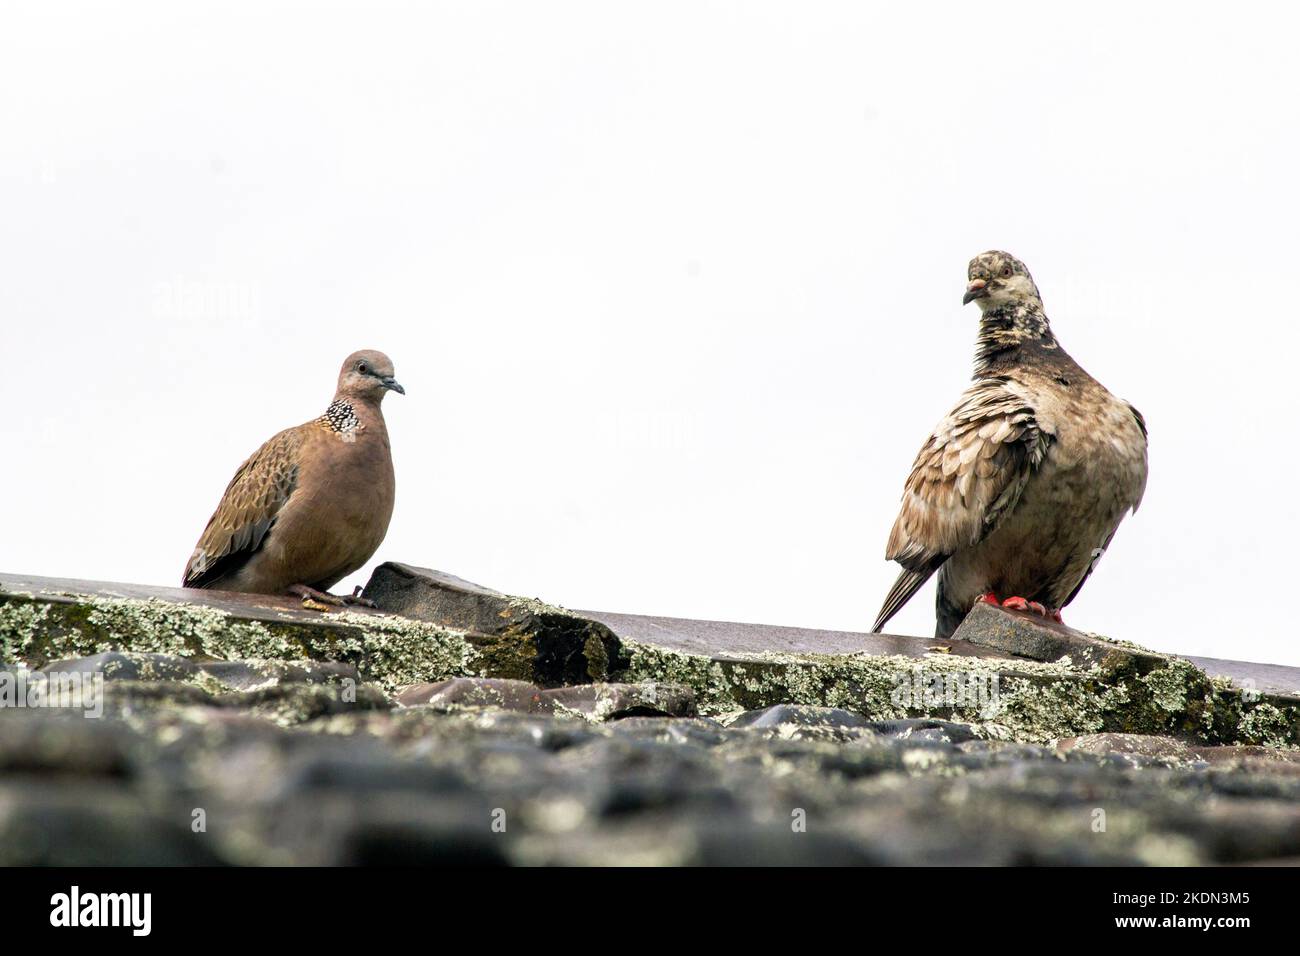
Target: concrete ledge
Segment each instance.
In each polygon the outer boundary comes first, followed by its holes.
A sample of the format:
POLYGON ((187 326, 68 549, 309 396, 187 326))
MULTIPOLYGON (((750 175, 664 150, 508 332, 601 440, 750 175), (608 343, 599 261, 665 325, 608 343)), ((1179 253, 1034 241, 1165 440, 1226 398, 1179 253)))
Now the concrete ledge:
POLYGON ((382 608, 437 625, 491 631, 502 644, 489 666, 492 676, 526 678, 541 684, 590 680, 678 683, 692 688, 702 713, 718 716, 785 703, 842 708, 877 720, 930 717, 987 723, 1009 738, 1038 741, 1103 732, 1169 734, 1199 743, 1300 744, 1300 700, 1284 689, 1300 685, 1300 669, 1267 668, 1267 691, 1252 685, 1252 665, 1228 661, 1245 685, 1210 675, 1185 660, 1097 638, 1039 618, 985 606, 977 609, 951 640, 880 635, 564 609, 494 591, 439 572, 388 563, 377 569, 365 593, 382 608))
POLYGON ((1000 611, 978 612, 954 641, 565 610, 403 564, 377 570, 370 594, 407 614, 307 610, 292 600, 30 578, 0 579, 0 864, 242 863, 259 865, 561 863, 809 863, 1178 865, 1288 862, 1300 854, 1300 771, 1293 669, 1213 661, 1227 676, 1210 676, 1192 662, 1000 611), (210 830, 191 830, 194 807, 206 809, 210 830), (502 812, 511 821, 507 833, 488 826, 502 812))
POLYGON ((476 651, 465 633, 363 609, 325 612, 305 609, 296 598, 0 574, 0 664, 39 668, 56 661, 115 651, 172 655, 203 661, 230 660, 328 661, 355 664, 362 677, 392 689, 423 680, 468 673, 476 651))
POLYGON ((197 660, 331 661, 354 666, 361 678, 392 694, 411 685, 465 677, 522 680, 545 689, 595 683, 683 685, 691 691, 701 714, 720 717, 782 704, 840 708, 873 720, 935 718, 979 724, 993 737, 1035 742, 1100 733, 1159 734, 1197 744, 1300 745, 1300 670, 1217 660, 1210 675, 1190 661, 1087 635, 1031 616, 982 606, 974 611, 951 641, 807 629, 567 610, 536 600, 508 595, 435 571, 390 562, 377 568, 364 593, 379 605, 378 611, 306 611, 295 599, 0 575, 0 663, 30 667, 112 651, 170 655, 197 660))

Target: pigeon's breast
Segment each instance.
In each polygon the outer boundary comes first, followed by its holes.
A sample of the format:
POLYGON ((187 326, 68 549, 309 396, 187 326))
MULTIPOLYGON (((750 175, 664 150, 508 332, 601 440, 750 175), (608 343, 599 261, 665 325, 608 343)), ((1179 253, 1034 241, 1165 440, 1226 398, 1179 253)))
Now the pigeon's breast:
POLYGON ((1097 560, 1125 514, 1139 503, 1146 480, 1146 439, 1131 408, 1091 380, 1077 380, 1046 395, 1028 386, 1040 426, 1054 438, 1041 465, 1027 483, 1013 511, 976 547, 952 557, 942 574, 951 599, 963 608, 981 594, 991 590, 1000 597, 1020 596, 1058 608, 1064 605, 1097 560))
POLYGON ((1126 511, 1137 506, 1145 486, 1147 467, 1147 442, 1133 408, 1093 381, 1087 379, 1074 388, 1063 389, 1041 403, 1039 422, 1055 439, 1044 462, 1044 477, 1055 476, 1056 482, 1069 486, 1061 491, 1080 504, 1091 501, 1126 511))

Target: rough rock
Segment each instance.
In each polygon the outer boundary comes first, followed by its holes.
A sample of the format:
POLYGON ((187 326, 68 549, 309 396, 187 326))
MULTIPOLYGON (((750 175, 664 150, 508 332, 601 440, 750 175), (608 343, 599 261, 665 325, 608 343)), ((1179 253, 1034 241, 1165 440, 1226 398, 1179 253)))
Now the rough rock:
POLYGON ((187 706, 94 721, 52 710, 0 710, 0 862, 316 864, 405 863, 541 864, 972 863, 1190 864, 1263 861, 1300 855, 1300 776, 1295 752, 1188 747, 1180 742, 1099 735, 1065 748, 1001 741, 996 727, 936 721, 875 722, 810 708, 772 708, 726 726, 701 718, 632 717, 601 723, 567 717, 478 706, 332 712, 283 726, 247 707, 187 706))
POLYGON ((238 691, 250 691, 283 684, 340 684, 350 680, 354 685, 361 680, 355 665, 332 662, 306 662, 265 660, 197 661, 170 655, 110 651, 86 657, 53 662, 40 669, 40 673, 79 674, 101 674, 107 680, 166 680, 186 682, 238 691))
POLYGON ((547 687, 607 679, 611 657, 616 641, 606 627, 536 600, 511 596, 438 571, 389 562, 377 568, 362 594, 386 612, 471 634, 485 676, 525 680, 547 687))
POLYGON ((0 578, 0 734, 0 863, 333 865, 365 863, 596 864, 904 863, 1168 864, 1261 863, 1300 858, 1300 757, 1290 669, 1226 662, 1236 673, 1215 676, 1186 661, 1062 629, 1026 634, 1042 624, 997 611, 960 643, 883 636, 874 653, 845 653, 846 635, 804 630, 573 613, 403 568, 383 572, 426 621, 375 613, 334 615, 208 593, 198 605, 179 604, 164 592, 0 578), (101 710, 16 693, 26 682, 45 679, 102 688, 101 710))
POLYGON ((293 599, 190 589, 160 588, 0 574, 0 661, 36 669, 71 658, 82 658, 110 651, 205 661, 249 661, 315 662, 354 667, 363 678, 391 689, 417 682, 475 673, 476 650, 465 633, 363 609, 324 613, 307 609, 293 599))
POLYGON ((694 717, 697 712, 694 692, 688 686, 648 682, 637 684, 584 684, 544 691, 542 697, 551 703, 556 710, 578 713, 589 719, 606 720, 643 716, 694 717))
POLYGON ((777 728, 785 726, 800 728, 838 729, 866 727, 871 722, 856 714, 837 708, 827 708, 804 705, 786 705, 782 704, 758 710, 747 711, 738 715, 728 723, 730 727, 777 728))
POLYGON ((488 678, 454 678, 435 683, 426 682, 402 689, 396 696, 397 703, 407 707, 424 706, 447 708, 455 706, 492 707, 527 713, 551 713, 554 709, 553 702, 544 698, 541 688, 526 681, 488 678))
POLYGON ((377 569, 366 592, 384 610, 410 615, 435 626, 494 632, 490 676, 564 678, 574 682, 671 683, 690 687, 700 713, 717 717, 784 703, 839 708, 872 720, 937 719, 999 723, 1012 738, 1038 742, 1105 731, 1171 735, 1203 743, 1300 744, 1300 698, 1283 692, 1290 685, 1300 686, 1300 669, 1276 668, 1237 678, 1210 676, 1189 661, 1090 636, 1028 615, 987 607, 977 608, 954 638, 947 641, 591 612, 575 612, 504 594, 441 573, 406 565, 386 564, 377 569))
POLYGON ((840 708, 870 720, 932 719, 998 724, 1011 739, 1036 743, 1103 732, 1174 736, 1198 744, 1284 745, 1300 743, 1300 698, 1287 690, 1300 685, 1300 669, 1215 661, 1215 667, 1232 675, 1208 674, 1193 662, 1102 639, 1001 609, 977 608, 962 627, 970 639, 946 641, 562 610, 535 600, 514 597, 410 565, 386 564, 377 569, 366 593, 380 604, 380 613, 317 613, 270 598, 0 576, 0 659, 31 667, 108 652, 122 654, 105 665, 187 671, 180 658, 200 668, 182 681, 202 688, 253 689, 261 680, 293 677, 253 662, 278 660, 280 668, 303 667, 303 682, 344 683, 353 678, 312 668, 354 668, 359 682, 390 695, 413 685, 462 678, 521 680, 547 690, 590 684, 674 684, 690 688, 699 714, 720 717, 781 704, 840 708), (202 596, 199 604, 175 603, 193 593, 202 596))

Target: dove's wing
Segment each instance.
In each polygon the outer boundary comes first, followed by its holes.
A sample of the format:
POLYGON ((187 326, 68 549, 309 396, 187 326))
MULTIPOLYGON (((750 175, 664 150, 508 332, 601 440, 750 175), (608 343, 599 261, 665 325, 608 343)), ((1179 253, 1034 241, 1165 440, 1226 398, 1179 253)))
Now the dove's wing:
POLYGON ((296 487, 299 471, 298 454, 302 444, 302 436, 300 427, 281 432, 262 445, 237 471, 200 538, 186 567, 182 584, 187 587, 204 587, 235 570, 256 552, 296 487))

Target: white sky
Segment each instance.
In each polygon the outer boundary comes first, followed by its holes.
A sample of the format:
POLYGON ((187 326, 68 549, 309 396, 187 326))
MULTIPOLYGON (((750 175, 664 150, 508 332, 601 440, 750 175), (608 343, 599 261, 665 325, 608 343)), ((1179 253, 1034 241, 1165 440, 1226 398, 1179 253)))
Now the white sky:
MULTIPOLYGON (((1300 664, 1292 612, 1297 511, 1296 373, 1300 140, 1296 24, 1282 7, 1090 4, 1070 16, 1035 4, 675 3, 256 4, 110 4, 6 3, 0 12, 0 315, 4 331, 3 570, 173 585, 234 468, 272 433, 323 411, 343 356, 362 346, 388 351, 409 394, 385 401, 398 475, 397 511, 380 554, 574 607, 867 630, 895 574, 883 551, 913 454, 968 382, 978 311, 960 304, 968 258, 990 247, 1011 250, 1031 267, 1061 342, 1086 369, 1145 413, 1152 435, 1148 495, 1065 618, 1073 625, 1183 653, 1300 664)), ((932 632, 932 583, 890 625, 898 633, 932 632)))

